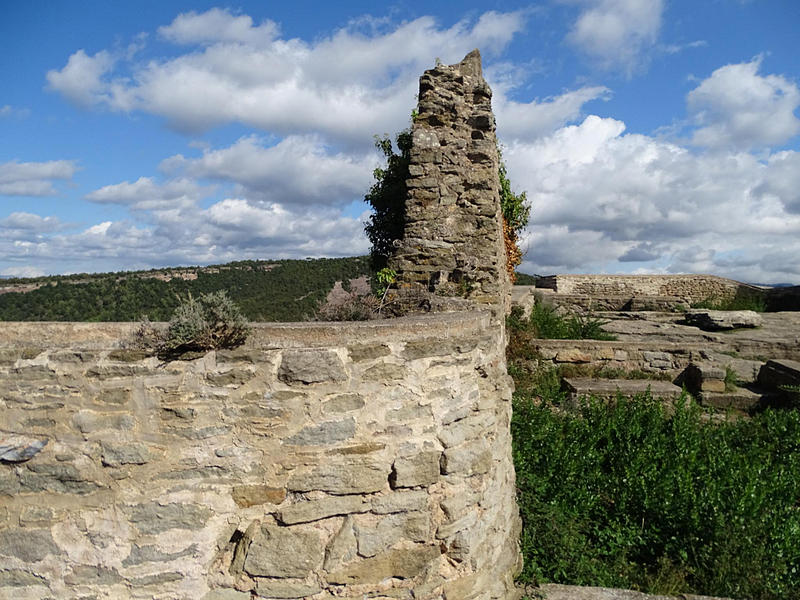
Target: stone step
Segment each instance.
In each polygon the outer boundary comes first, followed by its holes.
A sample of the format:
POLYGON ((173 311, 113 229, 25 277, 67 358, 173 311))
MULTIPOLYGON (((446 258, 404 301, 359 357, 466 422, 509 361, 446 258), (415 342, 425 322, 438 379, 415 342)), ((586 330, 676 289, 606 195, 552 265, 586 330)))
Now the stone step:
POLYGON ((701 395, 701 404, 712 408, 723 409, 729 409, 747 411, 774 405, 780 397, 774 392, 751 386, 747 387, 739 387, 729 392, 703 392, 701 395))
POLYGON ((649 391, 654 398, 677 399, 682 395, 682 388, 667 381, 653 380, 600 379, 596 378, 565 377, 562 384, 572 397, 593 396, 604 398, 614 398, 618 395, 629 398, 649 391))

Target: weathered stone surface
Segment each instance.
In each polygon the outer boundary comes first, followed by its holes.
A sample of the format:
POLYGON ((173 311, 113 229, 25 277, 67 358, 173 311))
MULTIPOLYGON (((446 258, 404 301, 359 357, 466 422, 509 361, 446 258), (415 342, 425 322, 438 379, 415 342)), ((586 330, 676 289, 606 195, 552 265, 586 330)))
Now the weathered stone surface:
POLYGON ((426 541, 430 533, 430 517, 420 512, 407 512, 381 516, 377 522, 368 521, 362 526, 357 524, 355 529, 358 545, 358 554, 365 557, 372 557, 394 545, 397 541, 402 539, 418 542, 426 541))
POLYGON ((266 598, 283 599, 293 599, 306 598, 314 595, 322 591, 319 586, 305 583, 293 583, 277 580, 257 578, 255 591, 258 596, 266 598))
POLYGON ((252 596, 249 592, 243 592, 229 588, 217 588, 206 593, 200 600, 251 600, 252 596))
POLYGON ((363 398, 357 394, 341 394, 332 397, 323 403, 322 408, 323 414, 337 414, 359 410, 365 406, 365 402, 363 398))
POLYGON ((296 434, 286 439, 283 444, 292 445, 329 445, 351 439, 355 433, 355 423, 354 418, 350 417, 345 419, 337 421, 329 421, 316 425, 312 425, 305 427, 296 434))
POLYGON ((42 586, 47 586, 46 578, 30 572, 18 569, 0 569, 0 587, 17 587, 42 586))
POLYGON ((433 484, 438 480, 440 472, 440 462, 441 452, 435 451, 427 451, 408 457, 399 458, 394 461, 390 478, 390 483, 393 488, 413 487, 433 484))
POLYGON ((123 578, 115 569, 111 569, 99 566, 79 565, 73 568, 71 573, 65 576, 64 581, 70 585, 95 585, 104 586, 113 585, 122 582, 123 578))
POLYGON ((588 363, 592 361, 592 357, 589 353, 576 349, 571 349, 567 350, 558 351, 554 360, 559 363, 588 363))
POLYGON ((487 441, 480 439, 449 448, 443 452, 441 463, 441 473, 447 475, 457 474, 469 476, 488 472, 492 463, 492 456, 487 441))
POLYGON ((317 531, 301 527, 283 527, 264 524, 256 534, 248 550, 243 569, 252 576, 287 578, 305 578, 313 570, 320 567, 323 561, 325 548, 317 531))
POLYGON ((149 545, 141 546, 134 544, 131 548, 129 555, 122 561, 122 566, 127 567, 137 565, 148 562, 165 562, 170 561, 187 556, 195 556, 198 550, 196 545, 192 545, 178 552, 171 553, 162 551, 155 545, 149 545))
POLYGON ((284 350, 278 373, 279 379, 287 383, 300 382, 306 384, 343 381, 347 379, 347 374, 344 365, 336 352, 332 350, 322 349, 305 349, 301 350, 284 350))
POLYGON ((355 532, 354 516, 348 515, 343 521, 341 526, 330 542, 326 550, 324 564, 324 569, 329 572, 337 570, 354 559, 357 554, 357 540, 355 532))
POLYGON ((131 585, 136 588, 180 581, 185 577, 182 574, 174 571, 160 573, 139 577, 134 577, 129 580, 131 585))
POLYGON ((390 493, 377 497, 372 500, 372 511, 377 514, 386 514, 398 512, 415 511, 420 511, 427 510, 428 506, 428 493, 424 490, 404 490, 390 493))
POLYGON ((0 434, 0 462, 11 463, 23 462, 31 459, 43 449, 48 443, 48 439, 15 434, 0 434))
POLYGON ((370 508, 369 503, 365 502, 359 494, 351 496, 333 496, 321 499, 295 503, 279 511, 276 516, 281 523, 290 525, 315 521, 337 515, 344 515, 365 512, 370 508))
POLYGON ((24 562, 37 562, 44 559, 48 554, 56 554, 60 552, 53 539, 51 532, 45 529, 26 529, 24 535, 20 532, 12 530, 0 530, 0 555, 16 558, 24 562))
POLYGON ((370 459, 364 459, 356 455, 355 457, 332 457, 329 463, 314 468, 310 471, 304 471, 293 476, 289 481, 287 488, 292 491, 307 491, 318 490, 340 495, 370 493, 382 490, 388 482, 389 468, 370 459))
POLYGON ((27 469, 20 471, 19 483, 22 490, 35 492, 46 491, 59 493, 78 494, 88 494, 96 490, 101 486, 96 482, 90 480, 72 464, 49 463, 38 463, 34 462, 26 465, 27 469))
POLYGON ((440 555, 439 547, 420 544, 412 547, 390 550, 372 558, 360 561, 328 575, 328 581, 335 584, 360 584, 377 583, 389 577, 394 577, 402 579, 410 579, 420 574, 430 562, 440 555))
POLYGON ((724 311, 701 309, 691 309, 686 312, 685 317, 686 323, 707 331, 711 331, 728 330, 740 328, 751 328, 761 326, 763 321, 760 315, 756 312, 747 310, 737 311, 724 311))
POLYGON ((268 503, 273 504, 280 504, 285 500, 287 493, 285 488, 278 488, 258 484, 254 485, 244 485, 236 486, 231 490, 231 495, 235 503, 242 508, 268 503))
POLYGON ((359 362, 376 359, 391 354, 390 348, 384 344, 360 344, 348 347, 348 352, 351 359, 355 362, 359 362))
POLYGON ((148 534, 155 534, 174 529, 186 529, 190 530, 199 529, 203 527, 212 514, 209 508, 197 504, 187 503, 183 504, 175 503, 163 504, 153 503, 134 505, 130 508, 130 522, 134 524, 141 533, 148 534))
POLYGON ((106 466, 117 467, 128 464, 134 464, 139 465, 146 464, 150 459, 150 453, 148 447, 142 443, 126 443, 102 442, 102 464, 106 466))

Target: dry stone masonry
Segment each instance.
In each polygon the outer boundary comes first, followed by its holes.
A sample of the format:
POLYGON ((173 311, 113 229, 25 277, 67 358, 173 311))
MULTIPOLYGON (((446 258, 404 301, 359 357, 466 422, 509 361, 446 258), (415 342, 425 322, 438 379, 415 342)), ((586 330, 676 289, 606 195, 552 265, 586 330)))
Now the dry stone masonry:
POLYGON ((497 310, 508 294, 497 200, 497 160, 489 90, 481 76, 479 55, 473 53, 459 65, 436 68, 422 76, 410 187, 407 234, 396 260, 406 284, 418 282, 438 290, 463 285, 486 310, 442 313, 363 323, 257 325, 244 347, 229 351, 213 351, 193 359, 165 362, 124 346, 135 330, 134 324, 44 323, 0 323, 0 599, 146 598, 206 600, 304 599, 509 600, 517 598, 512 579, 520 567, 519 526, 510 438, 511 382, 506 372, 504 329, 497 310))
POLYGON ((401 286, 416 287, 441 295, 466 296, 474 301, 486 304, 506 303, 510 287, 505 267, 506 260, 500 208, 497 143, 495 133, 495 122, 491 107, 491 90, 483 78, 480 53, 476 49, 455 65, 439 65, 425 72, 420 80, 418 109, 412 127, 412 144, 405 215, 406 219, 404 237, 390 264, 398 271, 401 286))

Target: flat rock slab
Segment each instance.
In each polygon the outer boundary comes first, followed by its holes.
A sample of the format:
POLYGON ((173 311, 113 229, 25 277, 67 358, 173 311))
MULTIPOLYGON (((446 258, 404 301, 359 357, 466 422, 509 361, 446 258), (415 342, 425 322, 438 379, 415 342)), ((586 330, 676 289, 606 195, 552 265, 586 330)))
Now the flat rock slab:
POLYGON ((756 312, 747 310, 737 311, 724 311, 700 309, 690 309, 685 314, 685 319, 686 323, 707 331, 715 331, 728 330, 742 328, 749 328, 760 327, 763 321, 760 315, 756 312))
POLYGON ((546 584, 537 589, 548 600, 728 600, 724 598, 684 594, 677 596, 650 595, 635 591, 609 588, 575 586, 556 584, 546 584))
POLYGON ((564 378, 563 382, 569 392, 574 396, 616 397, 618 394, 624 397, 631 397, 651 391, 652 397, 670 399, 678 399, 682 392, 682 388, 667 381, 653 380, 598 379, 594 378, 564 378))
POLYGON ((775 398, 774 393, 770 393, 763 390, 754 390, 738 387, 730 392, 719 393, 711 392, 703 392, 701 403, 706 406, 723 409, 748 410, 754 409, 763 406, 769 406, 775 398))

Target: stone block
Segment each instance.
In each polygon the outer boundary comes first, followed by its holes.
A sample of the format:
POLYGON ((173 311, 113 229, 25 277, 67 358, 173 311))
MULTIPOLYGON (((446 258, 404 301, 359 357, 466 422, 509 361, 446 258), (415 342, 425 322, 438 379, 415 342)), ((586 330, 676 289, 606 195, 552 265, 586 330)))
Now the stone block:
POLYGON ((81 565, 77 565, 72 568, 72 572, 68 574, 64 577, 64 582, 71 586, 81 585, 104 586, 108 586, 120 583, 124 580, 116 570, 100 566, 81 565))
POLYGON ((244 592, 229 588, 217 588, 206 593, 200 600, 251 600, 252 596, 249 592, 244 592))
POLYGON ((346 515, 365 512, 370 509, 370 504, 364 501, 360 495, 352 495, 350 496, 332 496, 316 500, 304 501, 298 501, 285 508, 281 509, 277 514, 278 520, 282 523, 288 525, 311 522, 339 515, 346 515))
POLYGON ((439 557, 441 553, 439 547, 419 544, 410 547, 390 550, 374 557, 359 561, 339 570, 329 574, 327 578, 330 583, 341 585, 377 584, 387 578, 394 577, 402 579, 410 579, 420 574, 428 565, 432 561, 439 557))
POLYGON ((60 551, 48 529, 27 529, 14 529, 0 530, 0 555, 17 559, 23 562, 32 563, 37 562, 52 554, 59 555, 60 551))
POLYGON ((195 530, 203 528, 208 520, 212 515, 212 511, 207 507, 191 503, 179 503, 161 504, 152 502, 134 505, 129 508, 130 520, 142 534, 156 534, 175 529, 182 529, 195 530))
POLYGON ((761 326, 763 322, 762 317, 756 312, 747 310, 737 311, 724 311, 701 309, 690 309, 685 314, 685 320, 688 325, 692 325, 706 331, 713 331, 728 330, 740 328, 752 328, 761 326))
POLYGON ((294 435, 283 441, 284 445, 297 445, 316 446, 329 445, 351 439, 355 434, 355 423, 354 418, 350 417, 342 420, 325 422, 317 425, 310 425, 305 427, 294 435))
MULTIPOLYGON (((6 587, 17 588, 26 588, 34 586, 47 586, 47 580, 43 577, 34 573, 20 569, 15 569, 0 569, 0 588, 6 587)), ((14 596, 9 595, 8 598, 13 598, 14 596)))
POLYGON ((309 471, 302 471, 292 476, 287 486, 288 490, 301 492, 317 490, 339 495, 372 493, 380 491, 386 487, 390 470, 388 465, 383 465, 371 459, 358 456, 333 457, 324 464, 314 467, 309 471))
POLYGON ((325 548, 318 531, 303 526, 283 527, 272 525, 264 525, 255 534, 249 547, 244 563, 244 570, 252 576, 261 577, 290 578, 305 578, 314 570, 322 566, 325 548))
POLYGON ((435 451, 425 451, 409 457, 398 458, 394 461, 389 481, 392 488, 414 487, 431 485, 438 480, 440 473, 440 462, 441 452, 435 451))
POLYGON ((331 397, 322 404, 322 410, 323 414, 339 414, 359 410, 365 406, 365 401, 360 395, 352 393, 342 394, 331 397))
POLYGON ((171 553, 161 551, 156 545, 147 545, 141 546, 133 543, 129 554, 122 562, 122 567, 128 567, 150 562, 165 562, 175 560, 187 556, 195 556, 198 549, 194 543, 181 551, 171 553))
POLYGON ((318 585, 305 583, 295 583, 272 579, 256 578, 256 582, 255 591, 258 596, 271 599, 298 599, 307 598, 315 595, 323 590, 318 585))
POLYGON ((47 444, 49 440, 47 438, 30 436, 17 434, 4 434, 0 433, 0 463, 18 463, 28 461, 39 453, 47 444))
POLYGON ((118 467, 122 465, 132 464, 139 465, 146 464, 150 459, 150 453, 148 448, 145 444, 136 442, 126 443, 102 442, 102 462, 103 466, 118 467))
POLYGON ((360 362, 383 357, 391 354, 390 348, 385 344, 359 344, 359 345, 348 346, 348 352, 351 359, 355 362, 360 362))
POLYGON ((430 515, 419 512, 408 512, 380 516, 376 524, 373 517, 360 525, 356 520, 355 532, 358 548, 358 554, 364 557, 372 557, 394 545, 400 540, 409 540, 417 542, 425 542, 430 534, 430 515))
POLYGON ((445 475, 460 475, 469 476, 486 473, 490 470, 492 462, 491 450, 485 440, 479 439, 446 449, 442 455, 441 464, 441 473, 445 475))
POLYGON ((231 495, 235 503, 241 508, 247 508, 253 506, 267 503, 276 505, 280 504, 285 500, 287 493, 285 488, 278 488, 258 484, 254 485, 244 485, 234 486, 231 492, 231 495))
POLYGON ((377 514, 385 514, 410 511, 422 511, 427 509, 428 505, 428 492, 424 490, 410 490, 406 491, 395 491, 382 496, 375 497, 372 501, 371 510, 377 514))
POLYGON ((588 363, 592 362, 592 357, 589 353, 579 349, 567 349, 563 350, 559 350, 555 355, 554 360, 559 363, 571 363, 575 364, 588 363))
POLYGON ((278 378, 285 383, 298 383, 308 384, 344 381, 348 378, 343 362, 335 351, 327 349, 289 349, 283 351, 282 358, 278 371, 278 378))

